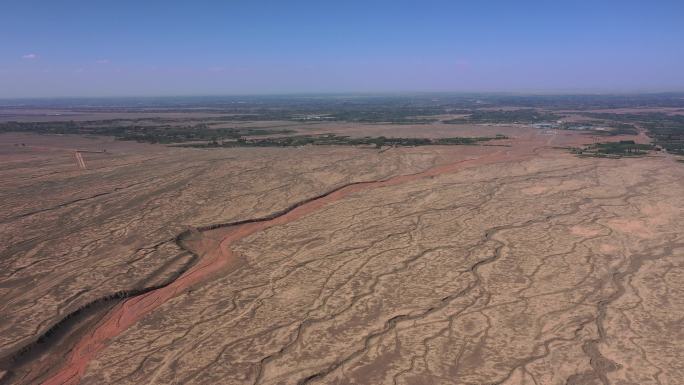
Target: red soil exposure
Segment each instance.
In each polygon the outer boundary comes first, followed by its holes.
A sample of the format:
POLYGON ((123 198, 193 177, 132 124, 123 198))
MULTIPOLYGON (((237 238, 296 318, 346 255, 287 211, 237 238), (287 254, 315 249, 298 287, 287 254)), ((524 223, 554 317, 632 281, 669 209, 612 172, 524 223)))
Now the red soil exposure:
POLYGON ((173 297, 232 265, 235 260, 231 245, 239 240, 266 228, 287 223, 298 219, 327 205, 361 190, 391 186, 419 179, 457 171, 465 168, 505 161, 518 160, 533 156, 535 150, 552 144, 558 137, 554 135, 546 138, 536 135, 515 143, 513 147, 500 147, 497 151, 479 157, 466 159, 432 168, 420 173, 396 176, 386 180, 356 183, 341 188, 331 193, 305 203, 281 215, 269 220, 247 223, 230 227, 219 228, 203 232, 201 240, 193 243, 203 252, 197 265, 190 269, 169 285, 129 299, 118 305, 101 321, 91 333, 84 336, 73 348, 66 359, 66 363, 51 377, 45 381, 44 385, 77 384, 85 371, 89 362, 106 346, 109 340, 115 337, 173 297))

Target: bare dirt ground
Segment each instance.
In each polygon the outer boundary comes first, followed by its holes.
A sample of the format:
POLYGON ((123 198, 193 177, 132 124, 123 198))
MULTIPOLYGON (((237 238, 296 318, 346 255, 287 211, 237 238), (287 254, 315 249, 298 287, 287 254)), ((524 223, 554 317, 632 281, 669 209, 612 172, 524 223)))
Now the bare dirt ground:
POLYGON ((487 136, 492 137, 498 134, 510 136, 521 136, 529 133, 529 128, 521 125, 507 124, 500 125, 488 124, 447 124, 443 123, 417 124, 360 123, 329 122, 325 123, 317 123, 299 127, 297 131, 308 134, 319 134, 332 133, 357 137, 370 136, 405 137, 433 138, 456 137, 470 137, 487 136))
POLYGON ((195 150, 89 139, 8 134, 0 136, 1 192, 0 355, 6 383, 309 384, 681 384, 684 380, 682 325, 684 314, 684 226, 680 219, 684 213, 684 167, 664 155, 638 159, 580 159, 553 147, 591 140, 574 132, 516 128, 507 133, 511 147, 464 146, 403 148, 379 151, 339 147, 195 150), (73 149, 107 149, 107 153, 82 153, 89 169, 81 170, 74 158, 73 149))
POLYGON ((188 228, 218 222, 241 220, 266 215, 350 181, 374 180, 397 174, 416 172, 432 165, 440 156, 417 148, 407 152, 387 151, 382 153, 354 148, 272 149, 257 152, 247 149, 227 152, 169 148, 108 140, 102 141, 67 137, 2 134, 0 153, 2 160, 2 217, 0 221, 2 243, 0 349, 4 356, 34 340, 62 318, 92 301, 118 292, 163 283, 192 258, 175 244, 175 237, 188 228), (108 149, 106 154, 83 154, 89 170, 80 170, 71 150, 75 148, 108 149))

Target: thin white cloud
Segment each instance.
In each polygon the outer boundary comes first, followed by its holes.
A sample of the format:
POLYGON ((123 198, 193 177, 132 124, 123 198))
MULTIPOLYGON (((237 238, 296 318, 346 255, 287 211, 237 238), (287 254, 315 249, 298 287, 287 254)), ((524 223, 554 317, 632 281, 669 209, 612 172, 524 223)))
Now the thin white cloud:
POLYGON ((29 53, 22 56, 23 59, 32 60, 34 60, 38 58, 39 56, 37 54, 33 53, 29 53))
POLYGON ((99 64, 109 64, 110 62, 110 60, 108 59, 100 59, 96 60, 96 63, 99 64))

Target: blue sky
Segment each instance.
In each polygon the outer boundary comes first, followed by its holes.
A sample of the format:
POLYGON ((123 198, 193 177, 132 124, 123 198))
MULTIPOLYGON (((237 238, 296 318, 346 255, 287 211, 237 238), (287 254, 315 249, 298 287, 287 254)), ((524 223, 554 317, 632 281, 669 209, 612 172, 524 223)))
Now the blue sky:
POLYGON ((512 1, 352 1, 241 1, 197 1, 3 0, 0 4, 0 97, 253 94, 307 92, 498 91, 545 92, 626 91, 684 91, 684 1, 599 1, 512 1))

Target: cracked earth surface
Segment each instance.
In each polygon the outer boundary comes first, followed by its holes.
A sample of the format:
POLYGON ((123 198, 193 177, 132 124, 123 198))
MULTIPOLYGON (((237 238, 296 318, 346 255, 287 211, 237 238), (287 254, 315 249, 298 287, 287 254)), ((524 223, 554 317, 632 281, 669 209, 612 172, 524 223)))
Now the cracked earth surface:
MULTIPOLYGON (((117 291, 161 285, 160 289, 103 304, 64 331, 46 338, 45 345, 66 347, 60 350, 33 348, 5 366, 7 382, 174 384, 683 384, 684 254, 684 168, 664 156, 640 159, 580 159, 550 147, 558 139, 532 134, 505 147, 460 147, 444 149, 395 149, 381 153, 352 149, 320 149, 264 151, 183 151, 184 159, 164 151, 149 157, 150 168, 126 165, 131 155, 121 156, 119 167, 104 159, 100 173, 109 173, 97 190, 47 195, 42 207, 31 202, 7 202, 2 224, 11 238, 3 252, 3 354, 14 354, 71 312, 117 291), (268 221, 213 228, 203 226, 265 217, 286 210, 268 221), (62 225, 49 232, 33 227, 50 219, 62 225), (172 240, 188 226, 196 227, 178 244, 172 240), (173 274, 191 263, 191 269, 179 277, 173 274), (289 212, 288 207, 308 201, 289 212)), ((47 190, 54 180, 51 173, 21 182, 33 188, 47 190)), ((80 173, 71 166, 69 178, 95 178, 97 168, 80 173)), ((18 178, 19 172, 9 167, 2 171, 18 178)))

